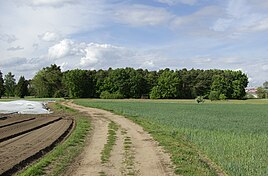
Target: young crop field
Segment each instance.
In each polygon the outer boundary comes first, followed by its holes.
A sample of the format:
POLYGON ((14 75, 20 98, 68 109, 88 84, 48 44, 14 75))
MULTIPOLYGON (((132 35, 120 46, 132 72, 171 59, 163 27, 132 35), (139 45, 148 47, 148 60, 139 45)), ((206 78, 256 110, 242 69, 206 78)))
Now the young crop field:
POLYGON ((268 101, 230 101, 199 104, 195 103, 194 100, 177 101, 166 100, 168 101, 134 100, 94 100, 82 99, 73 101, 80 105, 100 108, 112 111, 130 118, 141 125, 152 134, 155 139, 159 141, 172 156, 172 160, 176 167, 176 173, 186 175, 207 175, 215 175, 219 170, 229 175, 254 175, 259 176, 264 175, 268 175, 268 127, 268 101))

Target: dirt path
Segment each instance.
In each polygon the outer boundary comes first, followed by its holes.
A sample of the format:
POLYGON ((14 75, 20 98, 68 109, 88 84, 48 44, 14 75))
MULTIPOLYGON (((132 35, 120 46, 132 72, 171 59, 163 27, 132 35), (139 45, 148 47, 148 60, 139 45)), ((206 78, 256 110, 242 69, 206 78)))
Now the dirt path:
POLYGON ((162 148, 157 145, 157 144, 148 133, 143 130, 143 128, 122 116, 116 115, 110 112, 98 109, 85 107, 76 105, 70 102, 64 102, 64 105, 85 112, 91 116, 93 128, 92 134, 88 144, 78 163, 75 164, 71 169, 70 175, 106 175, 113 176, 124 175, 159 176, 164 176, 175 175, 172 168, 170 158, 168 154, 164 153, 162 148), (116 142, 113 148, 109 162, 105 163, 101 163, 101 153, 107 140, 108 128, 108 124, 112 121, 114 122, 120 127, 116 133, 116 142))

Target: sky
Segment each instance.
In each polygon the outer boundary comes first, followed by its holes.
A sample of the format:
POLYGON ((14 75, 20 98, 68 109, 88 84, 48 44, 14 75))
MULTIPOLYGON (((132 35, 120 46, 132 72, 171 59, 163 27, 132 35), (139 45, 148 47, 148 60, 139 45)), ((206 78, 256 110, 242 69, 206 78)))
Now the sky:
POLYGON ((264 81, 268 81, 268 1, 262 0, 7 0, 0 0, 0 70, 4 75, 10 72, 16 75, 17 80, 21 76, 31 79, 41 69, 55 63, 64 71, 77 68, 92 70, 127 67, 140 68, 152 70, 157 70, 165 68, 178 69, 186 68, 191 69, 219 69, 242 70, 249 78, 249 87, 261 86, 264 81))

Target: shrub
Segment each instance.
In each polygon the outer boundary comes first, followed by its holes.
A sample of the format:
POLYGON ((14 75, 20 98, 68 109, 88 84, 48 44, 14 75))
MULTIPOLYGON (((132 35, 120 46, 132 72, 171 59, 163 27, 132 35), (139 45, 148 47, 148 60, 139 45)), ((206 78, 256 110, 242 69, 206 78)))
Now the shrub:
POLYGON ((121 99, 125 97, 120 93, 118 92, 111 93, 107 91, 103 91, 102 93, 101 91, 100 98, 103 99, 121 99))
POLYGON ((195 99, 198 104, 200 103, 204 103, 205 101, 203 96, 197 96, 197 98, 195 99))
POLYGON ((219 92, 217 91, 211 91, 209 95, 209 99, 212 101, 220 99, 219 98, 219 92))
POLYGON ((220 94, 219 97, 220 100, 226 100, 227 96, 226 98, 225 94, 220 94))

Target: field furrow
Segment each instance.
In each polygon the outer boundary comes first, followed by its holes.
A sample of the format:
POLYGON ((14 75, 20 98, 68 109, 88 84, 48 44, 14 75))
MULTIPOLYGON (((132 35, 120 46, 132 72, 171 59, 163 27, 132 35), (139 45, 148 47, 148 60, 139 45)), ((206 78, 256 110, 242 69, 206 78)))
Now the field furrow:
MULTIPOLYGON (((25 166, 29 162, 41 156, 55 146, 55 144, 64 138, 72 128, 73 121, 70 119, 65 119, 54 117, 53 116, 52 120, 42 120, 32 123, 32 127, 30 131, 24 134, 19 135, 8 140, 2 141, 0 144, 0 175, 7 175, 11 174, 20 169, 20 167, 25 166)), ((30 126, 27 123, 26 127, 30 126)), ((21 127, 17 127, 19 128, 14 129, 21 129, 21 127)), ((14 134, 12 131, 11 129, 11 133, 14 134)))

